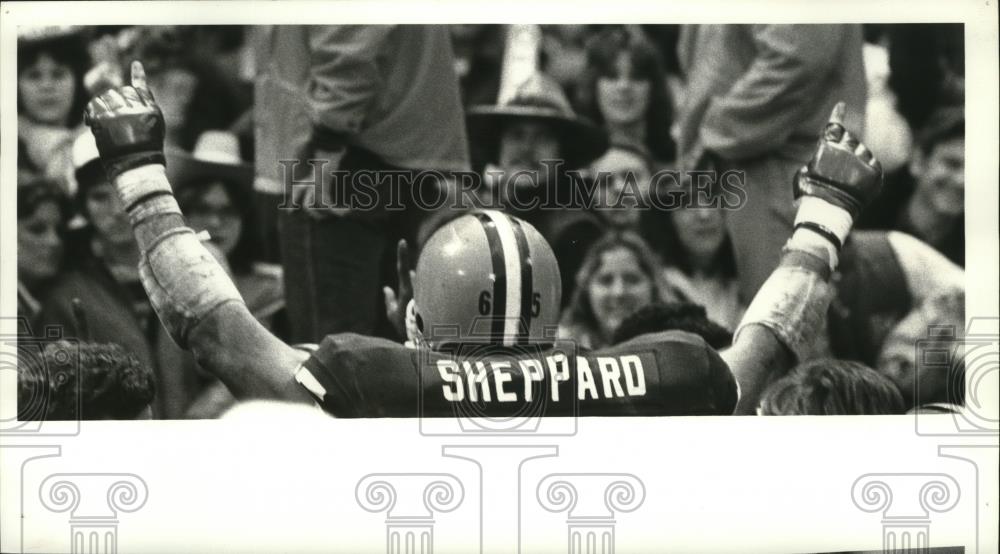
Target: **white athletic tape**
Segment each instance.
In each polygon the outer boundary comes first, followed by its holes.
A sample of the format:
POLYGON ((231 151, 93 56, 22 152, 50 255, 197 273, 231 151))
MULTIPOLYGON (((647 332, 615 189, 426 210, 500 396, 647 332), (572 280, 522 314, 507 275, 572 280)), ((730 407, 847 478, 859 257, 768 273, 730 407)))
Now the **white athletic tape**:
POLYGON ((787 242, 785 246, 785 250, 796 250, 808 253, 827 261, 829 267, 831 272, 835 270, 839 263, 839 255, 836 246, 820 234, 808 228, 799 228, 794 231, 792 236, 787 242))
POLYGON ((170 194, 161 194, 142 201, 133 207, 129 212, 130 221, 133 227, 145 220, 155 215, 174 214, 181 215, 181 211, 174 197, 170 194))
POLYGON ((817 197, 804 196, 796 213, 795 224, 807 221, 819 224, 834 233, 843 245, 851 229, 854 220, 848 211, 827 201, 817 197))
POLYGON ((734 342, 738 341, 740 333, 749 325, 762 325, 770 329, 789 350, 800 360, 804 359, 823 324, 833 292, 832 288, 818 273, 802 268, 779 266, 771 275, 757 293, 743 317, 734 336, 734 342))
POLYGON ((213 255, 206 249, 192 230, 186 227, 177 227, 166 232, 155 239, 142 257, 139 268, 141 281, 160 320, 170 335, 179 346, 186 347, 189 332, 211 312, 221 305, 232 302, 244 302, 235 286, 213 255))
POLYGON ((117 176, 114 183, 120 199, 125 207, 133 210, 137 208, 136 203, 141 199, 157 193, 172 197, 172 190, 165 174, 165 166, 158 164, 148 164, 126 171, 117 176))

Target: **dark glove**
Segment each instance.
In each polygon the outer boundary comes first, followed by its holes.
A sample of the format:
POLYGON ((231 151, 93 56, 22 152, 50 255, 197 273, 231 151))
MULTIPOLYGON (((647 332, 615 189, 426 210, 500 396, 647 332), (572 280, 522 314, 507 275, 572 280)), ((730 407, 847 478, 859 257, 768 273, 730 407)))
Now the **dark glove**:
POLYGON ((842 125, 845 109, 844 103, 840 102, 834 108, 829 121, 824 130, 816 151, 809 163, 798 171, 794 178, 795 199, 801 196, 815 196, 848 211, 855 220, 861 211, 880 191, 883 179, 882 167, 870 151, 842 125))
POLYGON ((101 159, 109 178, 113 180, 123 172, 143 165, 154 164, 166 165, 163 150, 165 127, 163 115, 146 84, 145 74, 140 62, 133 62, 131 85, 114 88, 108 90, 88 103, 85 114, 85 122, 90 126, 95 138, 101 159))

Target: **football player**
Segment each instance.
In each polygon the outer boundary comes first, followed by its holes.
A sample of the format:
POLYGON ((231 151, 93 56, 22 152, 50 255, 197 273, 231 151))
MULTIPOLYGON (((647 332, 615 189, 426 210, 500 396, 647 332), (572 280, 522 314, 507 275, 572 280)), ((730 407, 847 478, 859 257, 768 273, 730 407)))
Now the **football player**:
POLYGON ((558 267, 546 242, 528 223, 493 211, 463 216, 439 229, 422 249, 413 278, 413 301, 409 301, 406 263, 400 265, 404 286, 398 302, 408 309, 410 347, 380 339, 348 334, 327 336, 313 352, 297 349, 276 338, 253 318, 230 279, 185 223, 165 176, 163 148, 164 119, 146 84, 142 64, 132 62, 131 85, 109 90, 89 103, 86 115, 108 172, 129 215, 142 255, 139 272, 152 304, 176 343, 192 351, 202 366, 219 377, 238 399, 267 398, 317 403, 331 415, 353 417, 453 416, 456 403, 475 402, 484 415, 514 413, 533 403, 547 402, 553 415, 681 415, 753 413, 763 387, 794 364, 821 326, 830 298, 829 276, 837 264, 839 250, 861 208, 877 193, 882 181, 881 165, 843 126, 844 104, 836 105, 811 162, 794 176, 794 191, 801 199, 794 232, 787 243, 782 260, 751 303, 729 349, 720 354, 693 335, 677 332, 644 335, 606 350, 585 352, 554 341, 560 296, 558 267))

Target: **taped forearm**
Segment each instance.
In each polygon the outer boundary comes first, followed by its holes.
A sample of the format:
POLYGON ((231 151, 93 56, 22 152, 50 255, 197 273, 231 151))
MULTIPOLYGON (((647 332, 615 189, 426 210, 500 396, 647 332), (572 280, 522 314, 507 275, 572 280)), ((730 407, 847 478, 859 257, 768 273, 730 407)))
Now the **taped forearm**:
POLYGON ((795 356, 796 361, 803 359, 810 350, 813 341, 822 327, 833 292, 831 287, 819 272, 802 266, 794 253, 786 253, 781 265, 774 271, 758 292, 744 316, 735 334, 734 342, 739 343, 744 330, 752 326, 764 326, 795 356))
POLYGON ((796 219, 796 228, 786 245, 779 267, 774 271, 755 296, 736 331, 734 342, 739 341, 742 330, 751 325, 767 327, 783 345, 800 361, 810 351, 811 345, 822 328, 834 290, 828 282, 839 261, 839 249, 849 232, 852 224, 850 216, 846 211, 821 199, 806 197, 800 205, 796 219))
POLYGON ((140 277, 150 301, 160 320, 175 342, 184 349, 188 346, 191 332, 199 323, 220 306, 229 303, 244 303, 238 290, 215 258, 201 243, 192 229, 186 226, 167 179, 163 165, 146 165, 123 173, 115 179, 115 185, 123 204, 128 212, 141 253, 140 277))

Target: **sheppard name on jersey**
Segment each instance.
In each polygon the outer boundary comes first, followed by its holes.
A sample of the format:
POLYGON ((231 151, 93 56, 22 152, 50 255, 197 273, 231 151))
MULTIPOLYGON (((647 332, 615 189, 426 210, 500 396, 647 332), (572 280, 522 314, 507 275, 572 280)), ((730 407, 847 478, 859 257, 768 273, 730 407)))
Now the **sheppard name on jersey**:
MULTIPOLYGON (((460 361, 447 359, 437 361, 437 370, 444 383, 442 387, 444 398, 451 402, 473 401, 500 402, 533 401, 541 387, 548 381, 551 401, 560 402, 560 384, 569 381, 571 376, 571 368, 567 355, 560 353, 539 359, 460 361)), ((642 396, 646 394, 645 375, 641 359, 636 355, 598 356, 592 360, 597 367, 591 368, 591 361, 583 357, 576 357, 575 371, 576 395, 578 400, 642 396)))

